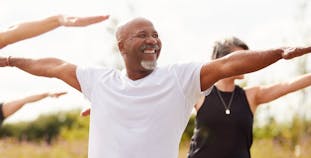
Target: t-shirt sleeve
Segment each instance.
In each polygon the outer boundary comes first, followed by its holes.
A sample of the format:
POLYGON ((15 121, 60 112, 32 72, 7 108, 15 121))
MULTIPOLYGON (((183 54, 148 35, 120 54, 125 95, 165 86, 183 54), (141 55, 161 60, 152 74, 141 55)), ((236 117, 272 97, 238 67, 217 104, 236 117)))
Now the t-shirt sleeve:
POLYGON ((91 97, 95 86, 100 79, 100 74, 101 76, 106 69, 105 68, 91 67, 79 67, 78 65, 76 72, 77 78, 81 88, 82 93, 86 96, 87 99, 91 100, 91 97))
POLYGON ((205 95, 206 95, 211 92, 211 88, 209 88, 206 90, 202 92, 201 90, 200 75, 201 69, 203 65, 203 63, 188 63, 184 64, 177 64, 175 67, 177 77, 178 81, 180 84, 189 104, 194 105, 200 97, 200 96, 205 95))

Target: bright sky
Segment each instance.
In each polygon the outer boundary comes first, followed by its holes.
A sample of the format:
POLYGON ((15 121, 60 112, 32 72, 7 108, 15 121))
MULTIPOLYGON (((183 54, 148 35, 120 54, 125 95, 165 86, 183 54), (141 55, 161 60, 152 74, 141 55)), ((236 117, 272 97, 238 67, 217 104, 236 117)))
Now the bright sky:
MULTIPOLYGON (((113 65, 114 61, 118 60, 112 52, 112 48, 114 44, 114 36, 106 30, 113 25, 112 20, 116 19, 121 23, 138 16, 149 18, 154 24, 159 33, 163 46, 159 61, 160 65, 178 62, 197 61, 208 61, 210 56, 211 48, 214 41, 229 36, 236 36, 248 43, 251 49, 264 49, 282 46, 299 46, 310 44, 311 38, 310 29, 311 23, 310 19, 311 15, 311 3, 305 10, 304 15, 300 6, 304 0, 236 0, 232 1, 226 0, 198 0, 194 1, 178 0, 159 0, 155 1, 137 0, 90 0, 86 1, 68 0, 64 1, 46 0, 29 0, 25 1, 15 0, 0 0, 0 29, 5 29, 19 22, 38 19, 57 14, 64 14, 78 16, 83 16, 103 14, 111 14, 110 20, 84 28, 60 28, 38 37, 17 43, 0 50, 1 56, 18 56, 34 58, 49 57, 57 57, 73 63, 86 65, 97 64, 113 65)), ((69 94, 59 99, 48 99, 26 106, 6 121, 28 120, 36 118, 39 114, 85 107, 89 104, 80 93, 58 80, 32 76, 14 68, 0 68, 0 75, 0 100, 3 101, 47 91, 68 91, 69 94)), ((249 75, 247 79, 249 85, 255 85, 259 83, 273 83, 294 78, 296 74, 298 58, 291 61, 281 61, 266 69, 249 75)), ((286 115, 290 115, 294 112, 302 110, 298 107, 299 101, 296 93, 271 103, 276 115, 281 119, 286 115), (284 115, 277 115, 281 111, 284 115), (278 104, 287 104, 281 106, 278 104)))

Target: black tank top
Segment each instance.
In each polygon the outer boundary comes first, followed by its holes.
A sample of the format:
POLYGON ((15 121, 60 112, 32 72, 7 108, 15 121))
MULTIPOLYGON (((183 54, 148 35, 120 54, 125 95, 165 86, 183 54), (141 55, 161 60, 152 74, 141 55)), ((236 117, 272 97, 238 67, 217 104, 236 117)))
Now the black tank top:
MULTIPOLYGON (((196 127, 194 130, 194 134, 192 137, 190 145, 190 150, 188 154, 188 158, 250 158, 250 148, 252 144, 252 138, 253 115, 251 111, 246 97, 245 92, 241 87, 235 86, 235 92, 232 103, 230 109, 231 113, 229 115, 225 114, 225 109, 217 93, 215 85, 210 94, 206 96, 203 104, 197 113, 196 120, 196 127)), ((225 92, 219 91, 227 105, 231 96, 232 92, 225 92)))

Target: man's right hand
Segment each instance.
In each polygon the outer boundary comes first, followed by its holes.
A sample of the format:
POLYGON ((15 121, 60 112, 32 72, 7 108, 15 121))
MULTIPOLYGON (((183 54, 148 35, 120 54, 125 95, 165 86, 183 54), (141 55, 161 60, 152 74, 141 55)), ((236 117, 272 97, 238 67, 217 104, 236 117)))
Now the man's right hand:
POLYGON ((284 60, 285 59, 290 59, 306 54, 311 52, 311 48, 310 46, 308 47, 288 47, 282 48, 283 52, 282 56, 284 60))

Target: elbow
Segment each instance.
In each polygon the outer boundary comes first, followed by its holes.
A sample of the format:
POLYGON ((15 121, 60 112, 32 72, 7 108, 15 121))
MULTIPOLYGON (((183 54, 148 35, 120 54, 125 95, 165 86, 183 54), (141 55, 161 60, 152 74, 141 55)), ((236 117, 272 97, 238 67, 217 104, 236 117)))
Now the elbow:
POLYGON ((7 45, 0 43, 0 49, 4 48, 6 45, 7 47, 7 45))
POLYGON ((53 70, 54 69, 48 70, 40 69, 42 70, 36 71, 32 71, 35 73, 31 73, 34 75, 44 77, 53 78, 57 78, 57 76, 59 73, 58 72, 53 70))

